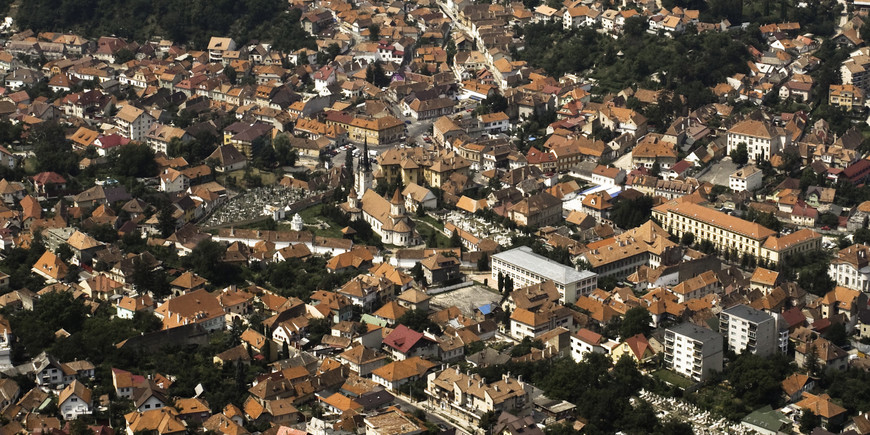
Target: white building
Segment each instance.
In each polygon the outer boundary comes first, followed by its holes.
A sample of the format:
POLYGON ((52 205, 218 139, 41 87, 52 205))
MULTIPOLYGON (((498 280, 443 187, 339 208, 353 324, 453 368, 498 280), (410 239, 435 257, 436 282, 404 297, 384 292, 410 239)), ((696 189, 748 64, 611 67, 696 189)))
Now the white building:
POLYGON ((752 192, 760 188, 762 185, 763 176, 762 171, 753 165, 748 165, 729 175, 729 188, 736 192, 748 191, 752 192))
POLYGON ((870 291, 870 264, 868 264, 868 255, 870 255, 870 247, 859 244, 855 244, 839 251, 836 258, 830 263, 828 274, 835 281, 837 285, 851 289, 862 291, 870 291))
POLYGON ((738 354, 748 351, 759 356, 766 357, 778 352, 786 353, 788 343, 788 328, 781 328, 782 323, 773 315, 741 304, 720 312, 719 332, 726 338, 729 348, 738 354))
POLYGON ((665 367, 696 381, 702 381, 706 379, 714 372, 723 371, 723 340, 722 336, 711 330, 687 322, 665 329, 665 354, 664 361, 665 367))
POLYGON ((756 162, 767 161, 774 154, 790 143, 790 136, 784 129, 776 126, 768 122, 748 119, 736 124, 727 132, 727 151, 729 155, 742 143, 746 144, 748 154, 750 162, 756 162))
POLYGON ((590 330, 583 328, 573 335, 571 337, 571 353, 572 359, 576 362, 580 362, 588 352, 606 354, 608 349, 604 346, 604 341, 605 341, 601 335, 590 330))
POLYGON ((146 136, 150 130, 152 125, 156 119, 150 114, 132 105, 128 104, 121 108, 115 116, 115 124, 119 127, 121 135, 131 140, 144 142, 146 136))
POLYGON ((61 414, 65 420, 77 419, 81 415, 88 415, 92 414, 92 391, 82 383, 77 380, 75 380, 65 388, 60 394, 58 400, 58 406, 61 414))
POLYGON ((588 294, 598 287, 598 274, 588 271, 579 271, 574 268, 564 265, 532 252, 532 248, 521 246, 492 256, 492 283, 497 282, 499 273, 512 278, 515 289, 541 283, 546 280, 552 280, 560 294, 560 300, 566 304, 576 302, 578 295, 588 294))

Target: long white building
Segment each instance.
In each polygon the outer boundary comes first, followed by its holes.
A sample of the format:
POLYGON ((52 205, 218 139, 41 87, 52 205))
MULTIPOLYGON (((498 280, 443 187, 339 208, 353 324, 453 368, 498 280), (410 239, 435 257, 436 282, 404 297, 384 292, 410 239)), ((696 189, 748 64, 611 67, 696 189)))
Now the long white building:
POLYGON ((492 256, 492 283, 497 282, 499 273, 513 280, 515 289, 537 284, 547 280, 553 281, 560 295, 561 303, 572 303, 576 302, 578 295, 585 295, 597 288, 598 274, 586 270, 580 271, 534 253, 530 247, 521 246, 492 256))

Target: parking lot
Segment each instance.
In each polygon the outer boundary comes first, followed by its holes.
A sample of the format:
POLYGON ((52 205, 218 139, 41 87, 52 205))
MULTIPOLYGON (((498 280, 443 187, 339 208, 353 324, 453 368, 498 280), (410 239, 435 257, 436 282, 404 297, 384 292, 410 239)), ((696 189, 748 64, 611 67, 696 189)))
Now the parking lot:
POLYGON ((498 303, 502 297, 498 293, 480 285, 472 286, 433 296, 430 304, 439 308, 446 308, 451 306, 455 306, 466 316, 473 316, 475 308, 491 303, 498 303))
POLYGON ((735 172, 738 168, 738 165, 732 162, 730 156, 726 156, 721 160, 713 165, 708 171, 699 178, 699 182, 709 182, 715 185, 729 186, 729 176, 735 172))

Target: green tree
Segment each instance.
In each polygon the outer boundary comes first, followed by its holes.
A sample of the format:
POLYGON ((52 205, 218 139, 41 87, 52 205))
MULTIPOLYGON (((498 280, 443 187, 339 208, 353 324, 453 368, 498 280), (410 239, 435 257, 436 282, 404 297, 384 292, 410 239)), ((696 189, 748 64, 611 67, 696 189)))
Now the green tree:
POLYGON ((680 243, 685 246, 691 247, 694 243, 695 239, 694 234, 691 232, 685 232, 682 236, 680 240, 680 243))
POLYGON ((421 310, 413 309, 415 310, 409 310, 398 319, 397 320, 397 324, 401 324, 406 326, 409 328, 419 332, 423 332, 427 331, 436 335, 441 335, 441 328, 429 318, 428 312, 421 310))
POLYGON ((166 238, 175 232, 177 220, 174 218, 174 214, 177 209, 174 205, 168 204, 160 210, 158 217, 158 229, 161 234, 161 237, 166 238))
POLYGON ((740 165, 748 163, 749 154, 748 156, 747 144, 743 142, 740 142, 735 149, 733 149, 730 155, 734 163, 740 165))
POLYGON ((372 24, 368 26, 369 34, 369 39, 370 41, 374 41, 376 42, 380 40, 380 26, 377 24, 372 24))
POLYGON ((237 82, 237 74, 236 69, 229 65, 224 68, 224 73, 227 77, 228 81, 234 86, 237 82))
POLYGON ((808 410, 807 410, 802 413, 799 424, 799 428, 801 433, 808 434, 812 432, 816 428, 821 426, 821 419, 816 415, 808 410))
POLYGON ((119 151, 114 155, 114 159, 113 169, 115 173, 122 176, 135 177, 151 177, 157 175, 157 162, 154 160, 155 154, 152 148, 145 144, 132 142, 119 147, 119 151))
POLYGON ((648 310, 644 307, 638 307, 630 308, 624 316, 621 326, 620 333, 622 339, 624 340, 637 334, 642 334, 646 336, 651 332, 652 328, 650 325, 652 321, 652 318, 648 310))
POLYGON ((477 265, 478 271, 486 271, 490 270, 489 256, 487 253, 483 253, 479 259, 478 258, 477 265))
POLYGON ((499 271, 498 276, 498 282, 497 282, 499 294, 504 292, 505 281, 505 277, 503 273, 504 272, 499 271))

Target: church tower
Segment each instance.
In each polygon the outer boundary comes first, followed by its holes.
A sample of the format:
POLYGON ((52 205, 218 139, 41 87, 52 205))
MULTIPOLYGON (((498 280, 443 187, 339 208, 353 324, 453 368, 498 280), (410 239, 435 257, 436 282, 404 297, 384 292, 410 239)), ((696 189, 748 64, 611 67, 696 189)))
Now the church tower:
POLYGON ((363 151, 358 164, 355 176, 354 188, 360 197, 365 194, 365 192, 373 187, 373 176, 370 163, 367 142, 367 136, 365 139, 363 151))
POLYGON ((392 198, 390 202, 390 216, 394 218, 405 218, 406 212, 403 199, 398 189, 396 189, 392 198))

